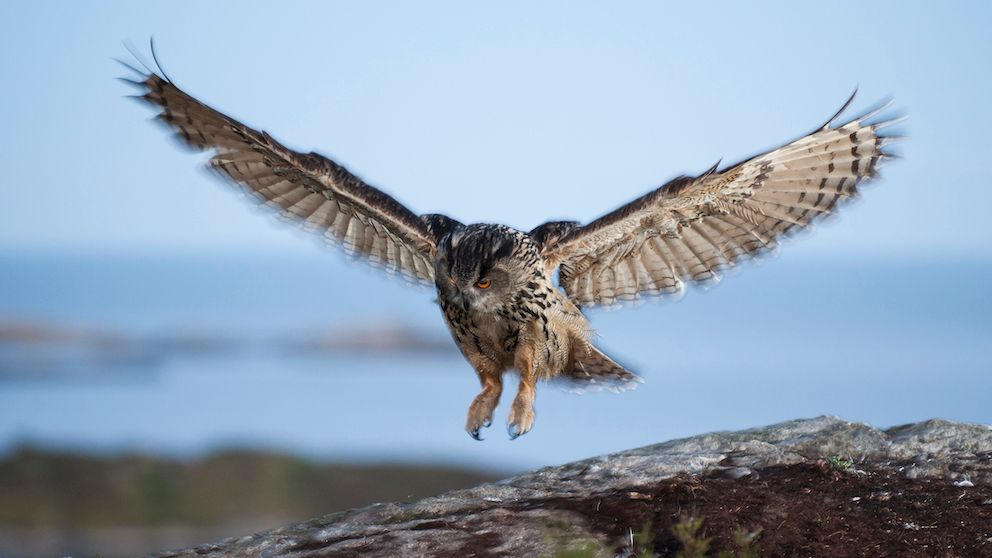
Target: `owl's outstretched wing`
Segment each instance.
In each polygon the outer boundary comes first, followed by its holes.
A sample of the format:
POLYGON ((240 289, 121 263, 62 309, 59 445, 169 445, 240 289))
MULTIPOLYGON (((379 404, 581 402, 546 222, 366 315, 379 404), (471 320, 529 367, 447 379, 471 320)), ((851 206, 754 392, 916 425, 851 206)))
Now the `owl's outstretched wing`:
POLYGON ((718 273, 742 260, 773 250, 779 237, 804 228, 835 211, 841 203, 856 196, 859 182, 875 176, 879 161, 890 156, 882 147, 897 137, 880 136, 879 131, 896 120, 868 123, 886 106, 832 128, 853 97, 821 128, 794 142, 720 171, 715 167, 698 177, 680 177, 584 226, 566 222, 549 222, 532 231, 550 265, 559 265, 559 283, 573 300, 582 306, 607 305, 648 295, 674 294, 683 291, 685 282, 702 283, 718 278, 718 273))
POLYGON ((389 195, 365 183, 335 162, 316 153, 300 153, 286 147, 264 132, 255 130, 205 105, 176 87, 170 80, 153 72, 144 73, 131 68, 143 77, 140 81, 126 80, 145 90, 140 98, 162 110, 156 117, 174 131, 179 140, 195 149, 213 151, 209 166, 224 177, 230 179, 264 205, 274 208, 282 216, 324 236, 330 242, 343 246, 347 252, 406 279, 426 284, 433 284, 433 262, 439 230, 447 227, 450 220, 438 215, 419 217, 389 195))

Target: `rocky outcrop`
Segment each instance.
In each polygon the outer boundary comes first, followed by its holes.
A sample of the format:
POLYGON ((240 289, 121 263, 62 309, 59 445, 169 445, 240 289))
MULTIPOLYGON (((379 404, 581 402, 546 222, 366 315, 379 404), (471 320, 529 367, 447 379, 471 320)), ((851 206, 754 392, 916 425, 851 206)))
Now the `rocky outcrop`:
MULTIPOLYGON (((992 514, 992 450, 992 427, 933 420, 883 430, 830 417, 819 417, 741 431, 706 434, 534 471, 505 480, 410 503, 378 504, 211 545, 156 555, 160 557, 280 556, 285 557, 344 556, 546 556, 570 541, 587 540, 594 555, 597 548, 605 555, 623 555, 633 551, 633 532, 641 527, 635 520, 658 518, 665 498, 694 501, 696 488, 711 486, 710 499, 698 500, 704 517, 714 498, 742 498, 737 513, 742 526, 765 523, 769 503, 759 497, 780 489, 799 498, 815 485, 820 492, 845 489, 857 497, 818 496, 839 514, 856 514, 873 501, 881 507, 874 514, 891 512, 886 533, 935 552, 923 538, 928 490, 992 514), (907 517, 897 517, 899 497, 906 499, 907 517), (909 488, 895 486, 902 482, 913 483, 909 488), (626 512, 637 509, 641 515, 631 516, 626 512)), ((992 553, 992 534, 977 533, 969 548, 984 548, 983 536, 989 537, 989 549, 992 553)))

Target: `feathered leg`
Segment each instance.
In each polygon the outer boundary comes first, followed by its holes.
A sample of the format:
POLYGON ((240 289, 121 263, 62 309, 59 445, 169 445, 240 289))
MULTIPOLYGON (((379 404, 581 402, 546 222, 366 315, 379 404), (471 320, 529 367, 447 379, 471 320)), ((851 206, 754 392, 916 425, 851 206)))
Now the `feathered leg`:
POLYGON ((481 355, 467 355, 478 375, 483 389, 475 398, 469 408, 465 429, 475 440, 481 440, 480 429, 491 425, 494 411, 497 405, 502 392, 502 373, 492 361, 481 355))
POLYGON ((537 377, 533 352, 533 348, 528 347, 523 350, 518 350, 515 360, 515 365, 520 374, 520 382, 517 394, 511 406, 507 427, 510 438, 514 439, 530 431, 533 425, 535 414, 533 405, 536 395, 536 387, 537 377))

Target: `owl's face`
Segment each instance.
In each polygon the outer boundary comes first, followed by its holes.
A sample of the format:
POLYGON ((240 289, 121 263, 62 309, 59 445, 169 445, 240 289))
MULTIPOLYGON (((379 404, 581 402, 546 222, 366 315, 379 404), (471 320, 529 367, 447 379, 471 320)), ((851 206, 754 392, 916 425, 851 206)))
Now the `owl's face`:
POLYGON ((522 287, 518 278, 523 273, 518 268, 519 258, 515 257, 521 246, 522 233, 506 227, 487 225, 473 225, 452 232, 440 243, 435 264, 435 281, 439 296, 447 303, 460 307, 467 312, 492 312, 506 304, 512 303, 514 296, 522 287))

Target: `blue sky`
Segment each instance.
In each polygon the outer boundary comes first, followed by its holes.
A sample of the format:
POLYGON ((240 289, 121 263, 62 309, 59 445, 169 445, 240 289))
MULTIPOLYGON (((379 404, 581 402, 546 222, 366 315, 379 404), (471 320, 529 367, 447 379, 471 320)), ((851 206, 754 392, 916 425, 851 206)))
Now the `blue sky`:
POLYGON ((326 153, 420 212, 444 211, 464 221, 497 221, 527 229, 553 216, 589 220, 678 174, 700 172, 721 157, 730 162, 789 140, 822 123, 859 84, 858 110, 890 94, 911 117, 902 160, 885 168, 883 180, 841 218, 788 250, 811 256, 894 257, 905 259, 986 258, 992 254, 986 211, 992 203, 988 145, 992 6, 986 2, 956 3, 949 8, 924 2, 740 3, 499 3, 262 3, 4 2, 0 8, 0 67, 5 83, 0 113, 4 128, 0 161, 7 173, 0 187, 0 250, 88 253, 305 252, 318 249, 294 232, 263 218, 200 169, 201 158, 176 148, 163 131, 147 122, 150 111, 121 97, 130 91, 112 78, 124 74, 112 58, 129 56, 120 42, 126 38, 147 53, 147 38, 154 34, 165 70, 191 94, 299 149, 326 153))

